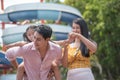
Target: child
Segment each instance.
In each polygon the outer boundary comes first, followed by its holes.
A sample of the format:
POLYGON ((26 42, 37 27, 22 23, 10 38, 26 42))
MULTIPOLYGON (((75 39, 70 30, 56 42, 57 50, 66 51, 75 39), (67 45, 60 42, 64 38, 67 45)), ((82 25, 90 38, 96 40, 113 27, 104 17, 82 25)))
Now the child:
MULTIPOLYGON (((26 29, 26 31, 23 35, 24 41, 20 42, 17 42, 12 44, 6 45, 6 48, 8 48, 16 46, 22 46, 28 43, 33 41, 34 39, 33 35, 35 30, 36 27, 37 29, 37 26, 32 25, 30 26, 26 29)), ((13 64, 16 69, 17 67, 17 80, 23 80, 23 78, 25 74, 24 72, 25 72, 24 66, 24 62, 22 62, 18 67, 18 63, 17 65, 16 61, 12 61, 12 65, 13 64)))

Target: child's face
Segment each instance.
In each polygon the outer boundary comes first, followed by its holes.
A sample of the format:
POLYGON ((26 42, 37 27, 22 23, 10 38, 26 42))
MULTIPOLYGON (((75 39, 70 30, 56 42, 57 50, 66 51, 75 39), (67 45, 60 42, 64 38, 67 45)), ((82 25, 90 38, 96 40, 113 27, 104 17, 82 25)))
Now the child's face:
POLYGON ((27 36, 30 41, 33 41, 34 39, 34 32, 36 32, 32 29, 28 29, 28 31, 26 33, 27 36))

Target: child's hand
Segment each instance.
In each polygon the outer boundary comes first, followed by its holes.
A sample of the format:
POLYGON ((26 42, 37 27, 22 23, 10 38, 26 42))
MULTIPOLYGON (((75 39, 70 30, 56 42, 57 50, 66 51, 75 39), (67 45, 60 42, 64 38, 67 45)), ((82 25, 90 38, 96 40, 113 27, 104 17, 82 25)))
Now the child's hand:
POLYGON ((47 77, 49 80, 51 80, 54 75, 54 72, 51 68, 50 70, 47 77))
POLYGON ((21 47, 26 44, 28 43, 26 42, 23 41, 14 43, 10 44, 4 46, 8 49, 12 47, 20 46, 21 47))
POLYGON ((16 46, 20 46, 21 47, 25 45, 27 43, 23 41, 20 42, 16 43, 16 46))

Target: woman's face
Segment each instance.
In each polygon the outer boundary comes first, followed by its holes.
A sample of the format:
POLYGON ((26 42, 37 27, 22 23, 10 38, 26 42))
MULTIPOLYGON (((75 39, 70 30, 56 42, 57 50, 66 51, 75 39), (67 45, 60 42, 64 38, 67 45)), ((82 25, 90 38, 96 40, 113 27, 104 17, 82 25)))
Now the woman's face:
POLYGON ((72 26, 72 32, 79 33, 81 34, 81 30, 79 25, 75 23, 73 23, 72 26))
POLYGON ((33 41, 34 39, 34 31, 35 33, 34 29, 28 29, 28 31, 26 33, 27 36, 30 41, 33 41))

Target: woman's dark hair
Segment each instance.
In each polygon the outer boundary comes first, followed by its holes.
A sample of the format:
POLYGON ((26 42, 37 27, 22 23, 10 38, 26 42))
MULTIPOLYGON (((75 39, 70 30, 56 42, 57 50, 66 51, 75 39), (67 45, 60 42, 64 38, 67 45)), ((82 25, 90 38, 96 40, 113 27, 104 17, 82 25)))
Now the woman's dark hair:
POLYGON ((33 29, 35 32, 35 29, 39 26, 33 25, 32 25, 28 26, 28 27, 24 33, 23 32, 23 37, 24 41, 29 42, 33 42, 30 40, 29 39, 27 36, 27 32, 29 29, 33 29))
MULTIPOLYGON (((88 39, 90 38, 90 37, 87 24, 84 19, 80 18, 76 18, 78 19, 73 20, 73 24, 74 23, 79 25, 81 30, 81 34, 88 39)), ((83 56, 85 57, 89 57, 90 55, 89 54, 89 50, 88 49, 82 41, 80 45, 80 49, 81 51, 83 56)))

